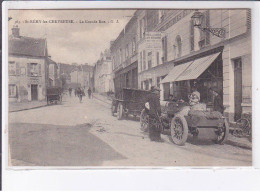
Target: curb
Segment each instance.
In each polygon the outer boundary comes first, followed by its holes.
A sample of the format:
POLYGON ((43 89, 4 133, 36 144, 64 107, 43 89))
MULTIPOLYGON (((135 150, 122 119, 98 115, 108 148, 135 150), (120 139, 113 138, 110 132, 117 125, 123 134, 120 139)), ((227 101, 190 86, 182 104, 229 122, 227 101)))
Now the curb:
MULTIPOLYGON (((94 98, 100 101, 109 105, 111 105, 111 103, 109 103, 99 98, 94 95, 93 94, 93 98, 94 98)), ((113 101, 109 100, 107 100, 111 102, 113 101)))
POLYGON ((230 140, 227 140, 225 144, 226 144, 238 147, 245 149, 252 150, 252 146, 251 146, 241 143, 230 140))
POLYGON ((28 110, 35 109, 47 106, 47 103, 46 105, 42 105, 34 107, 21 109, 17 110, 8 111, 10 112, 8 113, 17 112, 28 110))

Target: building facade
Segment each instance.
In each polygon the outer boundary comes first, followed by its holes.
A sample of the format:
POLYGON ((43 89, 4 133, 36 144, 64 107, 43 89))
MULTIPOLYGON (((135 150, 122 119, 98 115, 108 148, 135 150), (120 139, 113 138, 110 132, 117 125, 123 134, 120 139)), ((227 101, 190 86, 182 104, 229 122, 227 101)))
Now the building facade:
POLYGON ((138 62, 137 39, 137 13, 136 11, 133 17, 132 17, 125 27, 121 32, 115 41, 112 42, 110 47, 112 59, 113 74, 114 84, 115 90, 117 91, 124 87, 129 88, 138 88, 138 62))
POLYGON ((46 95, 46 88, 48 85, 48 58, 47 43, 46 39, 35 38, 20 36, 20 29, 16 26, 12 28, 12 33, 9 37, 9 50, 8 67, 9 101, 16 101, 18 102, 25 101, 44 100, 46 95))
POLYGON ((111 54, 109 49, 107 49, 103 52, 105 53, 101 52, 99 60, 96 62, 94 70, 94 82, 95 92, 102 93, 110 92, 114 91, 113 77, 112 74, 112 65, 111 54))
POLYGON ((58 76, 58 66, 56 62, 49 58, 48 59, 48 69, 49 81, 48 86, 52 87, 53 86, 60 86, 60 84, 58 76))
POLYGON ((206 30, 202 30, 194 26, 192 19, 195 10, 139 10, 138 19, 138 38, 139 68, 138 77, 139 87, 143 89, 149 89, 153 85, 161 86, 161 98, 166 100, 171 92, 177 99, 187 99, 187 93, 191 92, 191 88, 194 84, 199 88, 201 95, 201 101, 211 105, 213 100, 209 92, 209 88, 214 87, 218 89, 223 97, 223 103, 225 107, 225 113, 228 117, 230 121, 240 118, 242 113, 251 112, 252 106, 252 69, 251 46, 251 15, 250 10, 246 9, 234 10, 223 9, 221 10, 200 10, 203 16, 201 26, 213 28, 221 28, 225 30, 223 37, 219 37, 206 30), (161 35, 161 44, 157 47, 149 45, 148 43, 144 44, 144 40, 148 40, 155 39, 155 43, 161 35))

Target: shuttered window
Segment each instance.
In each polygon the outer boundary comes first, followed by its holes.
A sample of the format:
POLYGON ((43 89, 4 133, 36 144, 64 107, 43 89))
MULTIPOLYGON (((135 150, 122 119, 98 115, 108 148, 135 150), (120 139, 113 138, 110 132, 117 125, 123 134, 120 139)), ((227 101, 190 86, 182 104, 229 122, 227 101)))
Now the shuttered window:
POLYGON ((190 22, 190 50, 193 51, 194 49, 194 27, 192 19, 190 22))
POLYGON ((247 30, 251 30, 251 9, 248 9, 247 12, 247 30))

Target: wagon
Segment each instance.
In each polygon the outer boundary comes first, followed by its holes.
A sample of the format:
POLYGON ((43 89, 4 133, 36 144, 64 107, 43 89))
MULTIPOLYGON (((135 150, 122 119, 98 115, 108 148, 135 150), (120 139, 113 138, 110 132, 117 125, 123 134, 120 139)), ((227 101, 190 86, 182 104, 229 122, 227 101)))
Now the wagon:
POLYGON ((130 114, 134 116, 135 117, 140 115, 142 110, 144 109, 144 105, 148 95, 149 95, 152 93, 149 91, 137 89, 124 88, 115 94, 115 96, 112 101, 111 112, 113 116, 116 112, 117 114, 118 121, 124 118, 127 118, 130 114))
MULTIPOLYGON (((229 133, 229 128, 227 120, 223 117, 221 113, 216 111, 211 111, 206 109, 195 109, 184 102, 167 102, 163 108, 162 112, 162 116, 160 119, 163 133, 168 131, 172 139, 173 143, 180 145, 184 145, 187 139, 189 133, 193 135, 193 137, 197 137, 199 133, 199 129, 202 128, 210 130, 214 130, 216 135, 216 139, 214 139, 215 143, 221 144, 226 141, 229 133)), ((144 110, 140 117, 141 128, 144 132, 147 130, 148 122, 148 117, 144 110)))
POLYGON ((48 105, 53 104, 59 104, 57 103, 61 104, 62 100, 62 89, 59 87, 49 87, 48 89, 47 87, 46 93, 47 99, 47 103, 48 105))

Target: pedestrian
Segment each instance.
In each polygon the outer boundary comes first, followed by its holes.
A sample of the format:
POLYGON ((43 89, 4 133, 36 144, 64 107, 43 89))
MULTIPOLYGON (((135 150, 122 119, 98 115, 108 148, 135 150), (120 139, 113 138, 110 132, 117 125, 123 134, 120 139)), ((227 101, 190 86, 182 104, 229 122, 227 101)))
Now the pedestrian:
POLYGON ((75 98, 77 95, 77 87, 76 89, 75 87, 74 92, 75 98))
POLYGON ((73 88, 69 87, 69 94, 71 98, 72 89, 73 88))
POLYGON ((83 93, 80 87, 77 89, 77 94, 79 98, 80 104, 82 101, 82 99, 83 93))
POLYGON ((149 137, 151 141, 156 141, 160 142, 162 141, 161 136, 161 125, 160 121, 161 115, 160 96, 160 90, 158 87, 154 86, 151 89, 151 93, 152 94, 148 95, 145 105, 145 108, 148 114, 148 121, 149 137))
POLYGON ((216 111, 217 111, 223 114, 223 113, 225 109, 224 105, 223 107, 223 102, 222 98, 219 93, 217 89, 218 88, 210 88, 209 91, 212 95, 213 97, 213 110, 216 111))
POLYGON ((88 90, 88 94, 89 100, 91 97, 92 92, 90 86, 88 90))

